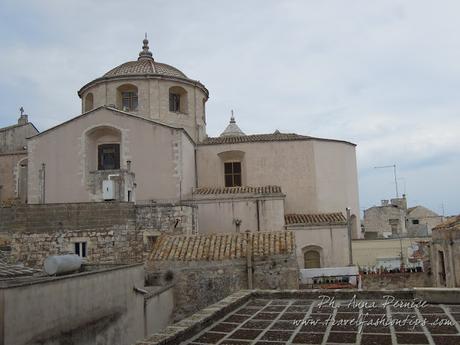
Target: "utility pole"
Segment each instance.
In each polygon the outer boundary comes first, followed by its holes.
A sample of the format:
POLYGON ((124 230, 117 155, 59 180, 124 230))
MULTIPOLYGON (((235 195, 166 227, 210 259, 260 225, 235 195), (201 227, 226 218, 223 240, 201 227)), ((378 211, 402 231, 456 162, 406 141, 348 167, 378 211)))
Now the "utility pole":
POLYGON ((352 228, 351 219, 350 208, 347 207, 346 209, 347 223, 348 237, 349 253, 349 266, 353 266, 352 246, 352 228))
POLYGON ((375 169, 392 168, 393 168, 394 174, 395 185, 396 193, 396 198, 399 198, 398 186, 396 168, 396 164, 392 164, 394 165, 381 166, 377 166, 373 168, 375 169))

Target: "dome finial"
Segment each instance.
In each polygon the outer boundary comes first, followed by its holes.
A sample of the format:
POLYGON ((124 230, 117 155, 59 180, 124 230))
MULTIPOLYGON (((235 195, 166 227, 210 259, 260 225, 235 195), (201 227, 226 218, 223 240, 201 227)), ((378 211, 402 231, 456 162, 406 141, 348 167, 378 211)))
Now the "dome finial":
POLYGON ((149 51, 149 42, 147 37, 147 33, 145 33, 145 37, 143 41, 142 51, 139 53, 139 57, 138 60, 145 59, 152 59, 153 61, 153 57, 152 52, 149 51))
POLYGON ((235 119, 233 110, 231 110, 231 116, 229 125, 226 128, 222 133, 220 136, 222 137, 229 136, 244 136, 245 134, 238 126, 235 119))

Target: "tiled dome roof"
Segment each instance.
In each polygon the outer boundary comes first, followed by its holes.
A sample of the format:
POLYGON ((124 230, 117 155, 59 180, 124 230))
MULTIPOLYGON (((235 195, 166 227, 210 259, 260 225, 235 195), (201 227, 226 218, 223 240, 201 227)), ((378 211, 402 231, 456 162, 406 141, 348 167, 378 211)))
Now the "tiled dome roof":
POLYGON ((176 68, 166 64, 156 62, 153 58, 153 54, 149 50, 147 35, 143 41, 143 45, 142 50, 139 54, 139 57, 137 61, 130 61, 122 64, 114 68, 102 76, 105 77, 112 77, 130 75, 145 75, 147 74, 171 76, 171 77, 188 78, 185 74, 176 68))
POLYGON ((183 78, 188 78, 185 74, 176 68, 166 64, 157 62, 152 59, 140 59, 136 61, 130 61, 122 64, 105 73, 103 77, 111 77, 129 75, 135 75, 156 74, 169 76, 183 78))

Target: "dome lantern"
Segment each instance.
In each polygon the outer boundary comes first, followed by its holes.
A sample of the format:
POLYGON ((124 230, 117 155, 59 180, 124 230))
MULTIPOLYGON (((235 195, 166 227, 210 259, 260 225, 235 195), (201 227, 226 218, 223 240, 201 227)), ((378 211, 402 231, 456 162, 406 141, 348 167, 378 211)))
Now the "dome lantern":
POLYGON ((143 41, 143 45, 142 50, 139 54, 139 56, 138 60, 146 59, 150 59, 154 61, 152 52, 149 51, 149 47, 148 43, 149 43, 147 36, 147 33, 145 33, 145 37, 143 41))

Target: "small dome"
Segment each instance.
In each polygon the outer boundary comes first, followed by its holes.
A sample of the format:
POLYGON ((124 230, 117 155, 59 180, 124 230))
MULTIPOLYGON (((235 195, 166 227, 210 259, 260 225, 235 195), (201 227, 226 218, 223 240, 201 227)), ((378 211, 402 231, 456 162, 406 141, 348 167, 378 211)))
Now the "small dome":
POLYGON ((222 133, 220 136, 221 137, 240 136, 245 136, 246 134, 240 129, 236 123, 235 119, 233 115, 233 111, 232 109, 232 114, 231 116, 229 125, 226 128, 222 133))

